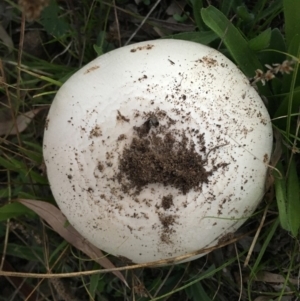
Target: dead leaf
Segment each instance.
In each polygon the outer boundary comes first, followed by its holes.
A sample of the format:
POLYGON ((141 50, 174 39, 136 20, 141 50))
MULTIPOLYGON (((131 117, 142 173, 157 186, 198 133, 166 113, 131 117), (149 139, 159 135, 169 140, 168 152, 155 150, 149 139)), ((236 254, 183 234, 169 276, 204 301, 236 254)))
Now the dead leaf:
POLYGON ((25 113, 23 113, 16 117, 16 128, 14 123, 11 119, 6 121, 0 122, 0 136, 7 135, 15 135, 24 131, 30 123, 35 116, 42 110, 46 108, 44 107, 40 107, 33 110, 31 110, 25 113))
MULTIPOLYGON (((26 199, 18 199, 18 201, 35 212, 49 224, 53 229, 56 232, 62 237, 69 243, 87 255, 92 259, 98 263, 103 267, 108 269, 115 268, 115 267, 110 260, 106 258, 102 251, 90 243, 78 232, 71 225, 67 223, 67 219, 58 208, 51 204, 46 202, 34 200, 26 199)), ((128 285, 123 275, 119 271, 115 271, 114 274, 128 286, 128 285)))
MULTIPOLYGON (((279 274, 271 273, 266 271, 262 271, 258 273, 254 279, 256 281, 260 281, 270 283, 283 283, 286 281, 285 277, 279 274)), ((299 280, 297 279, 289 278, 288 281, 293 284, 297 285, 299 282, 299 280)))

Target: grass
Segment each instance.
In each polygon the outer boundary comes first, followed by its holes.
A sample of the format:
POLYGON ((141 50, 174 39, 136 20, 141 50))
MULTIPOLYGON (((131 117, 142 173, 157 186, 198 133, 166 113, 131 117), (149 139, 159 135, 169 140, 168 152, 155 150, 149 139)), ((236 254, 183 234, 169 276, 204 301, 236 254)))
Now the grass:
POLYGON ((0 238, 0 300, 163 300, 196 300, 210 301, 244 300, 255 301, 280 300, 288 301, 299 300, 299 272, 300 268, 299 253, 300 202, 299 193, 299 140, 300 76, 298 70, 300 54, 300 25, 298 17, 300 2, 291 0, 255 1, 224 0, 220 1, 185 0, 181 1, 161 1, 143 0, 138 3, 130 0, 117 0, 51 1, 45 8, 42 0, 20 1, 22 7, 10 0, 5 0, 1 2, 0 54, 0 238), (248 77, 257 82, 257 89, 266 102, 274 128, 274 153, 272 157, 272 166, 267 183, 268 191, 256 212, 230 240, 207 255, 190 263, 151 269, 144 266, 127 266, 119 259, 108 256, 95 261, 90 259, 91 249, 86 245, 79 245, 74 242, 74 234, 66 233, 64 239, 56 233, 64 229, 64 218, 60 219, 61 225, 58 231, 53 231, 56 225, 49 218, 49 212, 59 215, 49 188, 42 156, 42 140, 47 111, 57 90, 74 72, 97 56, 129 43, 159 38, 173 38, 195 41, 218 49, 235 62, 248 77), (254 71, 261 69, 264 77, 268 69, 265 65, 281 64, 286 60, 293 61, 293 71, 281 74, 264 85, 254 71), (32 211, 33 206, 39 208, 38 214, 32 211))

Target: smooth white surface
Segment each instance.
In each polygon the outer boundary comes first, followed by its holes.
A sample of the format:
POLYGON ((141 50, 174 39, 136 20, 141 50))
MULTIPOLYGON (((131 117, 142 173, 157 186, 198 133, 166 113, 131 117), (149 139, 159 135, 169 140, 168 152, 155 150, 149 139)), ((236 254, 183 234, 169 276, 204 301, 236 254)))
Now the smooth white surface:
MULTIPOLYGON (((270 119, 262 101, 247 79, 234 64, 217 51, 199 44, 176 40, 158 40, 131 45, 115 50, 96 59, 80 70, 67 81, 57 93, 50 110, 44 138, 44 156, 52 192, 59 206, 70 222, 82 235, 99 248, 109 253, 126 257, 137 263, 153 261, 178 256, 216 244, 224 235, 235 231, 253 212, 263 196, 266 172, 272 145, 272 131, 270 119), (125 145, 129 145, 135 132, 132 128, 146 122, 142 112, 154 112, 158 109, 165 111, 168 117, 177 121, 172 130, 184 129, 189 139, 195 139, 189 132, 193 128, 205 134, 206 150, 213 149, 209 155, 206 170, 211 170, 213 164, 224 162, 229 163, 227 167, 218 169, 209 179, 209 184, 203 184, 201 193, 193 190, 184 195, 175 188, 156 184, 147 185, 136 198, 123 193, 118 182, 111 179, 118 171, 118 159, 125 145), (175 220, 168 242, 161 241, 161 236, 164 230, 159 218, 160 215, 173 216, 175 220), (174 206, 166 210, 160 206, 162 197, 172 193, 174 206), (118 120, 118 111, 131 121, 118 120), (122 133, 127 139, 117 140, 122 133), (114 156, 107 156, 111 151, 114 156)), ((167 124, 167 119, 160 119, 160 126, 167 124)))

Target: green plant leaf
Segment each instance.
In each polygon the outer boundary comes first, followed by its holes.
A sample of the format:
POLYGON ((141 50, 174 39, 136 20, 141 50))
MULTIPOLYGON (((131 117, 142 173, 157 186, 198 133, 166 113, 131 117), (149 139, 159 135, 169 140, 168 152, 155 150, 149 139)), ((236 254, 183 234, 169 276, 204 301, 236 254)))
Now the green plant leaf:
POLYGON ((48 182, 47 178, 32 170, 31 169, 29 173, 31 178, 35 183, 46 185, 48 184, 48 182))
POLYGON ((264 254, 265 254, 266 250, 268 247, 270 242, 274 235, 276 230, 279 225, 280 222, 279 219, 276 219, 272 225, 268 228, 267 232, 267 236, 264 240, 263 244, 261 247, 260 251, 252 268, 251 273, 250 275, 253 277, 257 271, 264 254))
POLYGON ((0 207, 0 221, 4 221, 11 218, 15 218, 21 215, 29 214, 31 216, 35 216, 34 212, 23 205, 19 203, 15 202, 13 202, 0 207))
POLYGON ((227 18, 223 13, 213 6, 210 6, 206 8, 201 10, 201 13, 203 20, 207 26, 215 32, 223 41, 233 58, 240 68, 247 76, 252 77, 256 69, 263 69, 255 54, 249 47, 248 43, 238 30, 227 18))
POLYGON ((283 169, 281 162, 279 162, 276 167, 280 172, 281 176, 274 172, 275 188, 276 197, 279 214, 279 218, 281 227, 286 230, 288 231, 289 229, 287 213, 286 187, 285 180, 283 169))
POLYGON ((283 6, 285 25, 285 33, 288 47, 290 45, 293 39, 296 35, 300 35, 300 24, 299 19, 300 5, 300 1, 296 0, 283 0, 283 6))
POLYGON ((25 172, 27 168, 26 169, 26 165, 22 162, 11 157, 7 157, 7 159, 4 159, 6 158, 0 156, 0 166, 2 166, 8 170, 19 172, 21 171, 25 172))
POLYGON ((251 49, 255 51, 258 51, 262 50, 266 48, 270 45, 271 37, 271 30, 269 27, 268 29, 264 31, 260 34, 254 38, 249 41, 248 44, 251 49))
MULTIPOLYGON (((95 299, 96 292, 99 292, 99 282, 101 278, 102 277, 104 277, 100 273, 96 274, 95 274, 90 277, 89 292, 91 298, 95 299)), ((99 269, 100 267, 99 265, 95 263, 93 267, 94 270, 99 269)))
POLYGON ((236 1, 232 0, 223 0, 221 4, 221 8, 220 9, 223 14, 227 16, 228 16, 230 11, 234 6, 234 2, 236 1))
MULTIPOLYGON (((43 258, 44 258, 43 254, 43 250, 42 247, 34 246, 26 247, 28 246, 21 246, 13 243, 9 243, 7 246, 6 250, 6 254, 15 257, 25 259, 29 261, 38 262, 42 263, 41 267, 42 267, 44 263, 42 259, 43 258)), ((3 245, 0 245, 1 249, 3 250, 3 245)))
POLYGON ((212 300, 206 293, 203 287, 200 282, 198 282, 194 284, 187 288, 186 287, 186 291, 189 297, 194 301, 200 301, 198 300, 205 301, 212 301, 212 300))
POLYGON ((187 13, 183 15, 177 14, 177 13, 173 15, 174 20, 175 20, 180 23, 184 23, 189 17, 189 13, 187 11, 187 13))
POLYGON ((70 25, 63 19, 58 15, 60 11, 60 9, 58 5, 55 1, 51 1, 49 5, 42 11, 40 21, 41 23, 49 34, 56 37, 60 37, 67 33, 70 29, 70 25))
POLYGON ((299 180, 297 174, 296 165, 295 160, 292 160, 290 165, 289 168, 287 180, 287 214, 289 229, 294 237, 298 236, 300 225, 300 201, 299 184, 299 180))
POLYGON ((253 14, 248 12, 247 8, 243 5, 242 6, 238 6, 236 9, 236 10, 238 17, 242 19, 243 21, 248 22, 252 21, 254 20, 254 16, 253 14))
POLYGON ((200 31, 205 29, 205 25, 202 19, 201 14, 200 12, 203 6, 203 1, 201 0, 193 0, 191 1, 192 5, 194 18, 196 22, 197 26, 200 31))

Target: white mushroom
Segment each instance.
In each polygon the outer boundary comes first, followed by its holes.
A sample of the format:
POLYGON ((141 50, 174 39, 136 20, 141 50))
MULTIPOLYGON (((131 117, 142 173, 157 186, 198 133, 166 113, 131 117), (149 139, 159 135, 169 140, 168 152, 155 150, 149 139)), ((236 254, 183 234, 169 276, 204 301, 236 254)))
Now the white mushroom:
POLYGON ((158 40, 127 46, 98 57, 73 75, 59 90, 49 112, 44 139, 44 156, 51 188, 57 203, 72 225, 89 241, 101 249, 113 255, 125 257, 137 264, 175 257, 217 244, 221 238, 235 231, 253 212, 263 196, 265 181, 272 145, 272 130, 269 115, 260 97, 240 70, 229 60, 216 50, 196 43, 176 40, 158 40))

